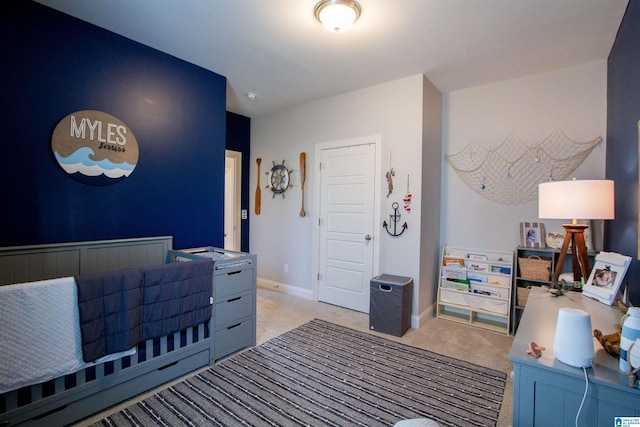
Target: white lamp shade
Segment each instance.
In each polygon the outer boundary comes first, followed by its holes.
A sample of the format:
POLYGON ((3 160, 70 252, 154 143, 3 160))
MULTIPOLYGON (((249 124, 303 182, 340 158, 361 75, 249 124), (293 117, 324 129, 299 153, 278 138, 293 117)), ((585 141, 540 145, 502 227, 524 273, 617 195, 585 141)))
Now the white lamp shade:
POLYGON ((614 219, 614 182, 610 180, 572 180, 568 181, 548 182, 539 184, 538 191, 539 210, 538 214, 539 218, 558 219, 614 219))
POLYGON ((595 356, 594 345, 593 341, 590 315, 586 311, 572 308, 560 308, 558 315, 554 340, 553 349, 555 358, 564 363, 576 367, 588 367, 592 366, 595 356))

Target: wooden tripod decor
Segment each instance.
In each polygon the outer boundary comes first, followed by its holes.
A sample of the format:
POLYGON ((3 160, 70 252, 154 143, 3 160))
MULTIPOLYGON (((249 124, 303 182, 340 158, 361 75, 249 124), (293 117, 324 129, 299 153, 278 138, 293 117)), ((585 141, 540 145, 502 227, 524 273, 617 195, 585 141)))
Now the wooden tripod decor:
POLYGON ((554 275, 556 282, 561 272, 570 245, 571 243, 571 250, 574 256, 572 257, 574 281, 580 282, 582 276, 586 282, 591 272, 591 268, 584 237, 584 231, 589 226, 585 224, 562 224, 566 232, 562 248, 558 260, 554 275))

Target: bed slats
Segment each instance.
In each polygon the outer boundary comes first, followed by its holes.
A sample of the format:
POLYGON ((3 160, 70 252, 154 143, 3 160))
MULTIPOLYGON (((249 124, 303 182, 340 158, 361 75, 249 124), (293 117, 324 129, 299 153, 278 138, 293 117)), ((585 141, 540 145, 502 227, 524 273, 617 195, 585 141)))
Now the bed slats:
POLYGON ((200 367, 208 365, 211 359, 209 330, 211 325, 207 322, 155 340, 148 340, 140 345, 136 353, 111 362, 106 362, 54 380, 6 393, 0 399, 0 424, 7 421, 13 426, 21 423, 39 425, 46 419, 47 424, 60 420, 64 423, 73 422, 163 383, 188 373, 200 367), (111 388, 120 390, 112 393, 112 399, 91 398, 98 388, 107 391, 111 388), (52 389, 49 396, 43 396, 48 384, 52 389), (100 401, 100 409, 95 404, 96 400, 100 401), (136 381, 136 385, 128 384, 131 380, 136 381))

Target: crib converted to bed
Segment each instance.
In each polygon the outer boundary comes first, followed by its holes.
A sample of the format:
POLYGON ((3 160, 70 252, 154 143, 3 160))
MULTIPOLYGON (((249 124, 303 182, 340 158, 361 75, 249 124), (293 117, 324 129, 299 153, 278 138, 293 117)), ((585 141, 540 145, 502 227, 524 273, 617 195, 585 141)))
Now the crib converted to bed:
MULTIPOLYGON (((72 423, 214 362, 221 354, 215 350, 214 268, 212 261, 178 262, 172 255, 172 236, 0 248, 0 401, 0 426, 29 425, 63 425, 72 423), (93 295, 92 288, 81 288, 93 283, 102 283, 103 276, 112 281, 121 276, 142 276, 140 289, 132 288, 126 291, 137 296, 141 306, 134 313, 131 303, 116 325, 107 315, 87 320, 87 314, 94 316, 94 308, 124 301, 118 298, 107 301, 93 295), (98 348, 85 342, 88 324, 96 321, 114 328, 114 334, 107 337, 98 337, 98 348), (108 352, 123 334, 131 339, 144 338, 137 345, 114 354, 108 352), (135 323, 139 318, 141 324, 124 331, 118 330, 123 319, 135 323), (87 295, 91 297, 84 307, 81 300, 87 295), (193 294, 197 288, 197 299, 184 293, 193 294), (92 353, 91 360, 82 359, 92 353), (104 353, 108 356, 94 360, 104 353), (208 309, 211 317, 204 315, 208 309)), ((242 342, 243 346, 255 346, 255 332, 252 342, 242 342)), ((255 287, 255 265, 251 265, 253 283, 255 287)), ((249 256, 250 263, 255 263, 255 256, 249 256)))

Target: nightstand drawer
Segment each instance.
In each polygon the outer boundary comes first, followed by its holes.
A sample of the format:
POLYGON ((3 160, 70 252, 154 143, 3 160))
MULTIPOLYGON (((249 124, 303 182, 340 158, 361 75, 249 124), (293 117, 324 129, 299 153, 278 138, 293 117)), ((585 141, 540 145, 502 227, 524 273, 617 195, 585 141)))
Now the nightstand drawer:
POLYGON ((226 296, 240 293, 256 289, 255 288, 255 283, 253 279, 253 268, 246 268, 242 269, 232 269, 216 272, 214 276, 213 282, 215 299, 217 300, 226 296))
POLYGON ((255 345, 255 316, 251 316, 240 321, 221 328, 215 331, 214 340, 214 347, 215 361, 245 347, 250 347, 255 345))
POLYGON ((254 293, 248 293, 248 294, 237 296, 224 301, 217 301, 215 305, 215 321, 216 327, 250 316, 254 315, 254 293))

